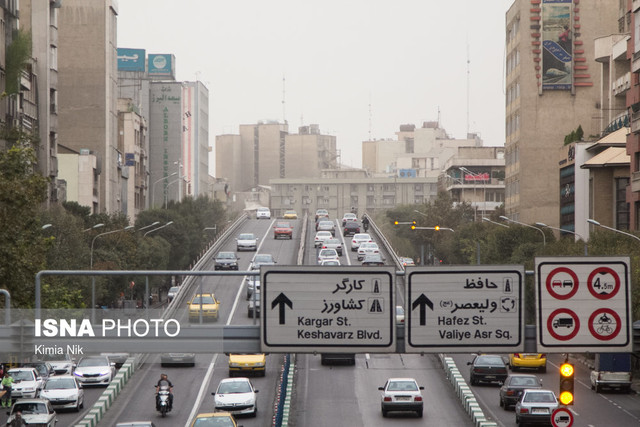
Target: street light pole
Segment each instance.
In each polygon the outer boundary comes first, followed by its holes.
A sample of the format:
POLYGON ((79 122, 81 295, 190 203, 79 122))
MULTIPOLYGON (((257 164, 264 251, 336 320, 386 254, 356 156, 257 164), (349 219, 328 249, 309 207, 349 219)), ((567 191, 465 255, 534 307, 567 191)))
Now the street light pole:
POLYGON ((500 216, 499 218, 506 221, 521 225, 530 228, 534 229, 540 232, 541 232, 543 239, 543 246, 546 246, 546 238, 543 230, 537 227, 511 219, 505 216, 500 216))
POLYGON ((570 233, 576 236, 584 242, 584 255, 587 256, 588 254, 588 246, 587 242, 582 236, 575 232, 570 230, 563 229, 556 227, 550 226, 544 223, 540 222, 536 222, 535 224, 543 228, 548 228, 562 232, 570 233))
POLYGON ((490 219, 486 217, 482 217, 482 220, 505 228, 511 228, 507 225, 503 224, 493 221, 490 219))
POLYGON ((153 222, 153 223, 146 226, 142 227, 136 231, 141 231, 152 227, 159 224, 160 222, 158 221, 153 222))
MULTIPOLYGON (((102 233, 95 236, 92 240, 91 246, 90 261, 90 269, 93 270, 93 250, 95 241, 98 237, 118 232, 125 231, 135 228, 131 225, 122 229, 114 230, 102 233)), ((95 323, 95 307, 96 303, 95 298, 95 276, 92 276, 92 302, 91 307, 92 319, 92 323, 95 323)))
POLYGON ((151 230, 148 231, 142 236, 145 237, 149 234, 156 231, 166 227, 174 223, 172 222, 174 221, 169 221, 169 222, 161 226, 151 230))
POLYGON ((604 228, 608 230, 622 234, 640 241, 640 237, 634 235, 611 227, 606 226, 597 221, 593 219, 587 219, 587 222, 593 225, 604 228))
POLYGON ((178 174, 179 173, 175 172, 171 174, 161 178, 155 181, 152 185, 152 208, 156 207, 155 206, 155 185, 159 182, 173 176, 178 174))
POLYGON ((90 231, 90 230, 99 228, 104 227, 104 224, 102 223, 101 223, 94 225, 95 226, 83 230, 83 232, 85 232, 90 231))

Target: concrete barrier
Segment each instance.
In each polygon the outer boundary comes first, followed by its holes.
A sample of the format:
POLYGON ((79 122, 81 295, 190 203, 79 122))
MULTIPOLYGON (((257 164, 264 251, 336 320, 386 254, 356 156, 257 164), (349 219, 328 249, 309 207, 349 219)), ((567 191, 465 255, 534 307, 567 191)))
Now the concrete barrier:
POLYGON ((77 427, 96 427, 100 421, 104 416, 135 371, 135 357, 131 357, 123 364, 118 373, 82 420, 74 425, 77 427))
POLYGON ((476 427, 497 427, 497 423, 487 420, 471 389, 464 379, 453 359, 443 354, 439 354, 439 358, 445 372, 446 377, 452 385, 462 405, 476 427))

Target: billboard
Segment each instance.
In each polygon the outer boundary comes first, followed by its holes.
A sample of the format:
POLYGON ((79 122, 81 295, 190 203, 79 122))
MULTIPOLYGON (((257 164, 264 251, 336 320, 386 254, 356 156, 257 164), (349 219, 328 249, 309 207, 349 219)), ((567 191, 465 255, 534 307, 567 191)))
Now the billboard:
POLYGON ((143 49, 117 48, 117 67, 119 71, 138 71, 145 72, 145 65, 146 51, 143 49))
POLYGON ((543 0, 542 7, 542 90, 568 90, 572 89, 573 73, 573 55, 572 46, 571 15, 572 0, 543 0))
POLYGON ((175 59, 174 55, 170 54, 148 54, 148 72, 149 76, 153 78, 155 77, 170 78, 175 79, 175 59))

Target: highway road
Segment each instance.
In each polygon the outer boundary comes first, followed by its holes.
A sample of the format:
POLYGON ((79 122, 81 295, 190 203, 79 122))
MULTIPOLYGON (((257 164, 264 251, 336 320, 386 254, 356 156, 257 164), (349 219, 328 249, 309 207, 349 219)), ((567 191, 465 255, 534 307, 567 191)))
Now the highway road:
MULTIPOLYGON (((343 425, 385 426, 390 425, 472 426, 472 422, 462 407, 446 377, 436 354, 357 354, 355 365, 321 365, 319 354, 297 354, 295 358, 295 391, 292 400, 292 425, 315 427, 343 425), (422 394, 425 398, 424 416, 421 420, 413 414, 401 414, 383 418, 380 409, 380 395, 378 389, 390 377, 414 377, 425 389, 422 394)), ((213 392, 220 380, 228 376, 228 357, 223 354, 198 354, 195 367, 160 367, 159 355, 151 355, 137 371, 99 425, 109 427, 120 421, 151 420, 158 426, 187 426, 196 413, 213 412, 213 392), (174 386, 174 410, 164 419, 155 411, 154 386, 162 373, 167 373, 174 386)), ((573 408, 577 427, 640 426, 640 396, 633 394, 597 394, 589 389, 588 370, 576 363, 576 404, 573 408)), ((280 265, 295 265, 302 228, 307 227, 307 248, 303 263, 314 266, 316 254, 312 243, 315 232, 312 219, 307 225, 300 219, 294 221, 294 238, 290 240, 273 240, 273 220, 251 220, 244 221, 239 232, 252 232, 261 237, 257 253, 271 253, 280 265)), ((219 325, 246 325, 254 323, 247 315, 246 286, 243 276, 211 276, 202 278, 203 292, 213 292, 221 302, 219 325)), ((252 378, 258 392, 258 417, 242 418, 240 423, 246 427, 271 425, 276 392, 283 355, 273 353, 267 356, 266 376, 252 378)), ((513 410, 505 411, 498 406, 498 386, 472 386, 472 388, 487 417, 504 427, 516 425, 513 410)), ((73 425, 99 396, 104 388, 86 388, 86 404, 83 412, 65 412, 58 414, 59 426, 73 425)), ((551 355, 547 373, 540 375, 546 387, 557 392, 559 355, 551 355)), ((359 265, 354 252, 349 251, 350 245, 338 231, 337 235, 344 243, 343 264, 359 265)), ((472 355, 457 354, 453 356, 461 372, 468 379, 467 361, 471 361, 472 355)), ((240 270, 247 270, 255 252, 240 252, 240 270)), ((220 250, 236 250, 234 236, 222 243, 220 250)), ((397 302, 401 305, 404 292, 398 287, 397 302)), ((213 264, 206 264, 202 269, 213 271, 213 264)), ((187 324, 185 304, 181 319, 187 324)), ((0 423, 6 422, 6 414, 0 413, 0 423)), ((392 256, 383 253, 389 262, 392 256)))
MULTIPOLYGON (((640 395, 633 393, 608 392, 596 393, 590 389, 589 374, 589 369, 580 363, 575 358, 569 357, 575 368, 575 405, 570 407, 574 417, 573 427, 631 427, 640 425, 640 395)), ((499 406, 499 386, 495 384, 479 384, 471 387, 487 418, 496 422, 500 427, 515 426, 515 414, 512 406, 507 411, 499 406)), ((543 388, 551 390, 557 395, 559 387, 559 366, 565 360, 562 354, 549 354, 548 359, 547 373, 542 374, 532 370, 521 370, 516 373, 532 373, 542 380, 543 388)), ((451 355, 469 385, 469 368, 466 363, 472 361, 473 355, 451 355)))

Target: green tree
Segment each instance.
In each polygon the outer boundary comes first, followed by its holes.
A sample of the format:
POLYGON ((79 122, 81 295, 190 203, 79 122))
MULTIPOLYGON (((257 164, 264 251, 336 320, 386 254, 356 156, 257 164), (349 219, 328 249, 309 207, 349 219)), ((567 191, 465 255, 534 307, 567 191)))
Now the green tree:
POLYGON ((39 220, 40 205, 46 200, 47 180, 33 171, 36 160, 34 149, 28 144, 14 144, 6 151, 0 153, 0 260, 0 283, 8 289, 16 306, 29 307, 34 304, 34 280, 36 273, 44 268, 48 241, 44 235, 39 220))

